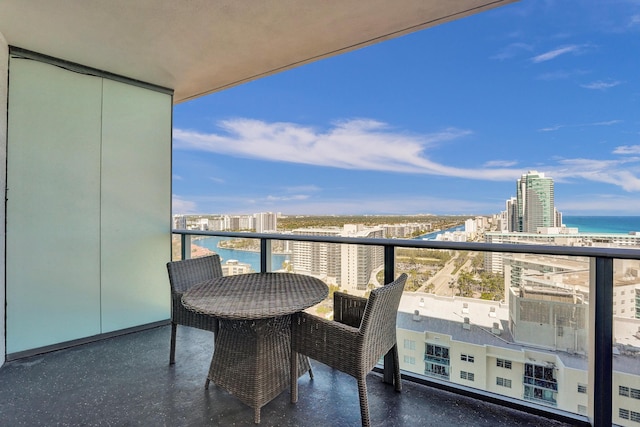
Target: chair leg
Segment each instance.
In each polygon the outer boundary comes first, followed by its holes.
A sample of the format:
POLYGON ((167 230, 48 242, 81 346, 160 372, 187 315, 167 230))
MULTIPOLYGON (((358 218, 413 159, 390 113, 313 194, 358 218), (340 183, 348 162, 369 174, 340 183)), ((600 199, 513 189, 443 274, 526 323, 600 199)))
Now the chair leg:
POLYGON ((357 379, 358 385, 358 389, 360 404, 362 423, 362 427, 369 427, 370 425, 369 408, 368 403, 367 392, 366 379, 366 375, 362 375, 357 379))
POLYGON ((173 365, 175 362, 175 356, 176 340, 177 324, 172 322, 171 325, 171 330, 170 351, 170 365, 173 365))
POLYGON ((394 381, 395 391, 399 392, 402 390, 401 375, 400 376, 399 361, 398 349, 397 344, 392 347, 393 352, 394 368, 394 381))
MULTIPOLYGON (((291 351, 290 362, 290 387, 291 403, 296 403, 298 399, 298 353, 294 351, 291 351)), ((310 369, 310 375, 312 375, 310 369)))

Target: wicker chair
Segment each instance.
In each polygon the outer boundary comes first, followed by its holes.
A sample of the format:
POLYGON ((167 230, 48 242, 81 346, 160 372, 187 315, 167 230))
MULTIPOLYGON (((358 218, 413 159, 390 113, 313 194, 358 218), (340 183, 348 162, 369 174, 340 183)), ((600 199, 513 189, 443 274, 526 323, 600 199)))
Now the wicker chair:
POLYGON ((291 386, 291 400, 293 404, 298 400, 297 380, 298 376, 293 374, 297 364, 298 354, 302 354, 357 378, 361 410, 362 426, 370 426, 366 382, 366 376, 378 362, 383 355, 392 350, 395 364, 394 380, 396 392, 401 390, 401 383, 396 336, 396 320, 398 307, 407 277, 406 273, 391 283, 372 291, 368 299, 338 292, 334 292, 334 322, 304 312, 297 314, 292 323, 291 386))
POLYGON ((211 331, 215 334, 218 329, 218 320, 210 316, 202 315, 186 309, 181 302, 182 294, 192 286, 200 282, 210 279, 223 276, 220 258, 217 254, 208 256, 178 261, 168 262, 167 267, 171 289, 171 296, 172 300, 171 309, 171 325, 170 364, 175 364, 175 352, 177 325, 188 326, 211 331))

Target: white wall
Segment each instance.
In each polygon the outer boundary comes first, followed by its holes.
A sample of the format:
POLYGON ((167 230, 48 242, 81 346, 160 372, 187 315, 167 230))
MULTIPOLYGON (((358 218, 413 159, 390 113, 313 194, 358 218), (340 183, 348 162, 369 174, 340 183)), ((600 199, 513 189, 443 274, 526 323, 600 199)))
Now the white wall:
MULTIPOLYGON (((7 99, 8 89, 7 85, 8 79, 8 44, 0 32, 0 188, 6 188, 6 153, 7 131, 7 99)), ((1 367, 5 360, 5 288, 5 208, 5 197, 0 197, 0 222, 2 229, 0 232, 0 336, 0 365, 1 367)))
POLYGON ((7 128, 8 185, 6 248, 6 351, 10 358, 32 350, 169 319, 170 294, 165 265, 171 255, 171 95, 89 74, 79 73, 39 60, 11 56, 9 89, 10 113, 7 128))

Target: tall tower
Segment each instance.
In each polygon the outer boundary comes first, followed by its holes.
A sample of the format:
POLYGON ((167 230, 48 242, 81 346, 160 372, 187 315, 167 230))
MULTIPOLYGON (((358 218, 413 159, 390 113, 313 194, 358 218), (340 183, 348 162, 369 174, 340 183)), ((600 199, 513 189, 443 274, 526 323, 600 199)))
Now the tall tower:
POLYGON ((516 197, 512 197, 506 201, 506 220, 507 224, 506 229, 510 232, 514 232, 519 231, 519 224, 518 205, 516 197))
POLYGON ((257 233, 275 232, 277 229, 277 215, 271 212, 263 212, 254 214, 255 222, 255 229, 257 233))
POLYGON ((536 171, 530 171, 526 174, 523 174, 521 178, 517 180, 518 231, 529 233, 536 233, 538 227, 552 227, 556 226, 556 215, 554 201, 554 187, 553 180, 536 171))

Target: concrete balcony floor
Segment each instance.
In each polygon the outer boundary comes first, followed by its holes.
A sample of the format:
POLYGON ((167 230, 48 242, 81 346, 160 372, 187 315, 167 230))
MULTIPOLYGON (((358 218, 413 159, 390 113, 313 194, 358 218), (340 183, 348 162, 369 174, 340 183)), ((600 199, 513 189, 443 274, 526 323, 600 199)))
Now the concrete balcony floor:
MULTIPOLYGON (((168 364, 170 327, 165 326, 7 363, 0 371, 0 425, 13 426, 253 426, 253 410, 213 384, 205 391, 204 386, 213 346, 211 333, 183 327, 178 327, 177 362, 173 367, 168 364)), ((563 426, 567 424, 405 381, 402 393, 396 393, 391 386, 382 383, 380 375, 373 373, 367 378, 372 426, 563 426)), ((306 375, 299 380, 299 403, 291 404, 288 390, 262 408, 262 426, 360 426, 359 403, 355 379, 315 362, 314 367, 315 378, 312 382, 306 375)))

